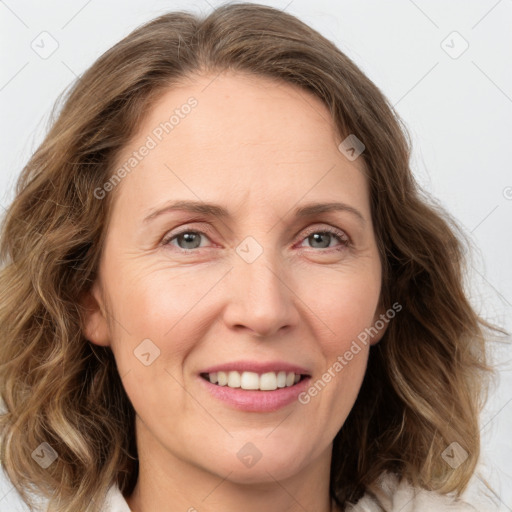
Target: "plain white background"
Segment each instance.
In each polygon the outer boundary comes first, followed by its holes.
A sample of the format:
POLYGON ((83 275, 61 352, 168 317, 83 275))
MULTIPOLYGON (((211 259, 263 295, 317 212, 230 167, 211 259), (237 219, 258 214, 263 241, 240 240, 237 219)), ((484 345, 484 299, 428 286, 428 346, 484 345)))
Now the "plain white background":
MULTIPOLYGON (((390 100, 408 127, 414 146, 411 164, 419 183, 443 204, 468 233, 478 249, 471 266, 471 299, 476 309, 487 319, 511 330, 512 290, 512 175, 510 163, 512 159, 512 0, 453 1, 395 0, 391 2, 344 0, 275 0, 261 2, 294 14, 327 37, 358 64, 390 100)), ((183 9, 205 14, 223 2, 212 0, 179 1, 149 0, 143 1, 55 0, 48 2, 0 0, 1 65, 0 76, 1 135, 0 140, 0 214, 12 200, 15 179, 44 135, 50 110, 58 95, 106 50, 140 24, 164 12, 183 9)), ((479 510, 512 511, 512 403, 511 346, 503 341, 492 342, 494 356, 500 371, 482 418, 482 463, 466 495, 475 503, 481 499, 481 478, 487 478, 493 487, 495 505, 480 505, 479 510)), ((0 476, 0 511, 11 512, 26 510, 8 481, 0 476)))

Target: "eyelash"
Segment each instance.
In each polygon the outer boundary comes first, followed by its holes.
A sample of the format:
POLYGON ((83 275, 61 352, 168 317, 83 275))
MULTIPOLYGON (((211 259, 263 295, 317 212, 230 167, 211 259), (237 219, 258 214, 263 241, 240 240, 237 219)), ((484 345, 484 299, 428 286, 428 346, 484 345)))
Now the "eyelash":
MULTIPOLYGON (((341 251, 351 246, 352 244, 350 239, 346 233, 338 229, 334 228, 319 229, 312 228, 307 231, 302 240, 302 241, 314 234, 329 234, 334 236, 340 243, 342 247, 320 249, 321 252, 341 251)), ((185 229, 165 238, 161 242, 163 246, 170 246, 172 241, 184 234, 192 233, 206 236, 208 239, 208 234, 199 230, 189 229, 185 229)), ((198 252, 201 248, 191 249, 183 249, 179 247, 174 247, 183 253, 198 252)))

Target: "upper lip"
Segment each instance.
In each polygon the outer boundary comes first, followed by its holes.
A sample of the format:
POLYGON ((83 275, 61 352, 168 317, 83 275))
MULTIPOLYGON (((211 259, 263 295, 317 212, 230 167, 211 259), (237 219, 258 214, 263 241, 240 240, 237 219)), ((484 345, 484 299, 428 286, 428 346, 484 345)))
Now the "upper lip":
POLYGON ((201 371, 200 373, 212 373, 222 371, 226 372, 233 371, 243 372, 246 371, 261 374, 269 372, 274 372, 278 373, 279 371, 292 372, 297 374, 310 375, 309 371, 303 367, 283 361, 278 361, 264 362, 244 360, 236 361, 218 364, 207 368, 201 371))

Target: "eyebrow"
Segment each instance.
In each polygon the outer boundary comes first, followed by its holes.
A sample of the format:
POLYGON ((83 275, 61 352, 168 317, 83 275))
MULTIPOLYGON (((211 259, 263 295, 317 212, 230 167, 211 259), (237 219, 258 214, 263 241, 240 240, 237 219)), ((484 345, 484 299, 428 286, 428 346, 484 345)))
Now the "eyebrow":
MULTIPOLYGON (((166 204, 162 207, 152 211, 145 217, 143 222, 146 223, 166 213, 177 211, 182 211, 220 218, 230 218, 231 216, 228 210, 221 205, 199 201, 183 200, 178 200, 166 204)), ((299 207, 294 210, 294 216, 298 218, 303 218, 334 211, 344 211, 350 213, 359 219, 364 224, 366 220, 359 210, 343 202, 327 202, 325 203, 309 203, 299 207)))

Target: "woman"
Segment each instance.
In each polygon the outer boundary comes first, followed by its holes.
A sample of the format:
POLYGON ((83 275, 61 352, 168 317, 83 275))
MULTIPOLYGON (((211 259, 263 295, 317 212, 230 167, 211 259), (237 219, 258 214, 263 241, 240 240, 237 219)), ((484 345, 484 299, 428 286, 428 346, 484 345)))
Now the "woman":
POLYGON ((333 44, 289 14, 252 3, 220 6, 204 20, 187 13, 168 13, 141 27, 104 54, 76 83, 47 137, 23 171, 14 200, 4 220, 2 236, 0 391, 6 410, 1 419, 1 457, 8 476, 28 504, 28 489, 49 498, 49 511, 258 510, 379 511, 476 510, 458 498, 474 472, 479 453, 478 414, 483 402, 486 369, 484 328, 493 328, 474 313, 462 287, 463 247, 449 218, 422 195, 409 170, 409 142, 397 116, 374 84, 333 44))

